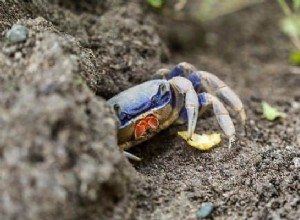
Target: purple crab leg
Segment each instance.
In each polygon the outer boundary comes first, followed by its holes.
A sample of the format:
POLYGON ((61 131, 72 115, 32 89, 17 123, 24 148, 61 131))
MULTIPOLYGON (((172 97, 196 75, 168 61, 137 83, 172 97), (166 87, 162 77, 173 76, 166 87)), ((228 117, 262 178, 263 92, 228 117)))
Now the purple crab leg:
POLYGON ((194 133, 197 121, 199 107, 198 96, 193 87, 191 82, 187 79, 182 77, 174 77, 169 81, 173 88, 177 90, 179 93, 184 95, 185 99, 185 106, 182 106, 186 109, 188 125, 187 134, 188 139, 191 139, 193 133, 194 133))
POLYGON ((202 71, 197 71, 194 66, 185 62, 177 64, 172 70, 164 69, 158 70, 156 74, 162 78, 167 79, 177 87, 179 88, 180 92, 185 94, 186 100, 186 106, 181 110, 178 122, 181 123, 187 120, 188 122, 188 128, 189 136, 195 130, 194 123, 196 124, 197 116, 194 112, 195 106, 195 99, 194 95, 187 92, 190 88, 190 85, 183 80, 183 77, 187 78, 191 83, 196 94, 205 91, 209 93, 204 93, 198 94, 198 99, 200 106, 200 110, 204 110, 207 105, 212 105, 218 122, 225 134, 231 140, 233 140, 235 135, 235 129, 228 112, 222 102, 223 102, 236 112, 238 113, 242 124, 244 124, 246 120, 246 114, 242 103, 239 97, 221 80, 216 76, 208 72, 202 71), (196 118, 194 122, 195 115, 196 118))
POLYGON ((219 125, 223 131, 225 135, 229 138, 229 143, 231 144, 232 140, 233 142, 235 138, 235 128, 230 116, 227 110, 224 106, 222 102, 216 97, 210 94, 204 92, 199 94, 198 98, 201 108, 205 108, 209 106, 212 106, 215 115, 219 125))
POLYGON ((239 97, 221 80, 215 75, 208 72, 202 71, 196 71, 194 66, 186 62, 182 62, 173 68, 168 74, 167 79, 173 77, 177 75, 183 76, 187 78, 191 81, 196 92, 199 93, 201 89, 209 93, 215 94, 219 99, 229 106, 236 112, 239 114, 242 123, 244 124, 246 119, 246 114, 242 103, 239 97))
POLYGON ((196 68, 192 65, 188 63, 184 62, 182 62, 177 65, 170 70, 171 69, 160 69, 153 75, 153 79, 165 79, 169 80, 175 77, 183 77, 188 78, 188 77, 191 73, 196 71, 196 68))
POLYGON ((192 65, 188 63, 184 62, 177 64, 173 69, 172 68, 169 72, 166 78, 168 80, 173 79, 171 78, 179 76, 187 78, 192 72, 196 71, 196 68, 192 65))
POLYGON ((221 80, 216 76, 208 72, 202 71, 198 71, 197 73, 202 80, 202 84, 206 91, 210 92, 214 94, 226 104, 230 106, 233 110, 239 114, 242 123, 244 124, 246 119, 246 114, 242 103, 239 97, 221 80))
MULTIPOLYGON (((212 106, 218 123, 226 136, 232 139, 234 139, 235 133, 235 129, 233 123, 227 110, 224 106, 222 102, 216 97, 207 93, 200 93, 198 95, 199 109, 200 111, 209 107, 210 106, 212 106)), ((189 116, 188 116, 186 108, 183 108, 180 114, 179 120, 183 122, 188 120, 189 116)))
POLYGON ((185 107, 187 112, 188 122, 188 138, 191 139, 193 133, 194 133, 196 126, 198 115, 199 104, 198 99, 196 92, 192 89, 193 90, 189 90, 186 94, 185 101, 185 107))

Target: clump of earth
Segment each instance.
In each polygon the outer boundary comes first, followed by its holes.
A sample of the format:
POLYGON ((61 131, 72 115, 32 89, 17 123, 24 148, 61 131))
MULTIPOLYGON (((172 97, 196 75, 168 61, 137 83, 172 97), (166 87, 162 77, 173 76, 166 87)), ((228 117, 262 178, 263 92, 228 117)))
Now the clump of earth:
MULTIPOLYGON (((0 167, 1 171, 0 198, 0 219, 195 219, 205 212, 200 210, 209 204, 207 217, 215 219, 298 219, 300 215, 300 181, 299 176, 300 162, 300 75, 294 74, 287 60, 292 44, 278 29, 278 22, 282 15, 276 2, 264 2, 232 14, 220 17, 201 26, 193 33, 201 35, 202 43, 198 44, 197 37, 192 37, 188 46, 170 47, 161 31, 164 24, 161 15, 154 13, 141 1, 54 1, 38 0, 19 2, 8 0, 0 3, 0 124, 0 167), (186 129, 186 125, 172 126, 152 139, 131 149, 131 153, 143 158, 141 162, 128 161, 117 146, 117 124, 106 102, 108 98, 132 86, 149 79, 157 69, 173 66, 182 61, 190 62, 200 69, 214 73, 227 83, 241 98, 245 106, 248 117, 244 132, 240 132, 237 142, 229 149, 225 136, 219 146, 207 152, 202 152, 189 146, 177 136, 177 131, 186 129), (262 117, 261 101, 267 101, 288 116, 271 122, 262 117), (14 25, 25 27, 27 31, 22 30, 15 40, 8 39, 8 33, 14 25), (190 49, 192 44, 200 46, 190 49)), ((198 120, 196 134, 221 132, 213 115, 207 114, 198 120)))

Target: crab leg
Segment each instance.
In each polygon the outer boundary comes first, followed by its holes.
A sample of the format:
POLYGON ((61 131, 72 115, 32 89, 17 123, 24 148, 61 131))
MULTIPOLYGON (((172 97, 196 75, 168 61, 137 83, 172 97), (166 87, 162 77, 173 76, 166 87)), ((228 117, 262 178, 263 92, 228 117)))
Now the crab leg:
POLYGON ((141 158, 134 155, 126 151, 123 151, 124 156, 128 158, 129 159, 131 159, 137 161, 141 161, 141 158))
POLYGON ((199 107, 198 98, 196 93, 194 90, 190 90, 186 93, 185 102, 185 107, 187 111, 188 121, 188 138, 190 139, 195 130, 198 116, 198 111, 199 107))
POLYGON ((198 71, 197 73, 202 80, 201 83, 205 89, 205 90, 214 94, 219 98, 226 104, 228 105, 236 112, 240 115, 241 121, 243 123, 245 123, 246 117, 245 111, 242 103, 238 96, 221 80, 216 76, 208 72, 202 71, 198 71))
POLYGON ((200 92, 201 88, 208 92, 214 94, 226 104, 230 106, 233 110, 239 114, 242 123, 244 124, 246 119, 246 114, 242 103, 238 96, 221 80, 216 76, 208 72, 202 71, 196 71, 196 68, 192 65, 186 62, 182 62, 177 65, 171 70, 165 69, 161 69, 156 72, 155 77, 168 79, 168 80, 179 76, 188 78, 191 81, 196 92, 200 92))
POLYGON ((192 65, 188 63, 184 62, 177 64, 172 70, 168 69, 162 68, 164 69, 160 69, 153 75, 153 79, 165 79, 169 80, 175 77, 179 77, 178 76, 187 78, 190 74, 191 73, 196 71, 196 68, 192 65))
POLYGON ((242 123, 245 124, 246 116, 245 111, 242 103, 238 96, 221 80, 215 75, 208 72, 202 71, 196 71, 196 68, 192 65, 186 62, 182 62, 177 65, 171 70, 168 73, 166 69, 162 69, 157 72, 158 74, 165 75, 165 78, 170 79, 177 76, 180 76, 188 78, 191 81, 196 92, 200 92, 201 88, 208 92, 214 94, 226 104, 230 106, 233 110, 239 114, 242 123))
POLYGON ((174 77, 169 81, 170 83, 179 93, 184 94, 185 98, 185 108, 187 113, 188 129, 187 128, 188 138, 190 139, 195 130, 196 125, 198 116, 199 105, 198 96, 194 89, 192 84, 188 79, 181 77, 174 77))
POLYGON ((215 115, 219 125, 225 134, 229 139, 230 143, 234 140, 235 136, 235 129, 232 121, 228 112, 221 101, 216 97, 210 94, 206 93, 200 93, 198 97, 201 108, 205 107, 212 106, 215 115))

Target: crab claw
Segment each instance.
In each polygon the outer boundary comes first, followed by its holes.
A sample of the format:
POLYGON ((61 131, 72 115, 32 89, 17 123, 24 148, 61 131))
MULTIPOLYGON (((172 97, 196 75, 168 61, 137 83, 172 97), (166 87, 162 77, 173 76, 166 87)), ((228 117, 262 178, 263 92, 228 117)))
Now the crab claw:
POLYGON ((169 81, 173 87, 178 93, 183 94, 184 94, 185 98, 185 107, 187 115, 188 126, 187 133, 187 138, 190 140, 195 130, 197 120, 198 116, 199 105, 198 96, 196 92, 193 87, 192 83, 188 79, 181 77, 175 77, 170 80, 169 81))
POLYGON ((142 120, 143 121, 139 121, 135 128, 135 137, 136 139, 141 137, 146 133, 147 127, 148 125, 146 121, 142 120))
POLYGON ((196 124, 197 122, 199 105, 198 101, 198 97, 195 91, 194 90, 190 90, 186 93, 185 102, 185 107, 187 112, 188 122, 188 127, 187 136, 189 140, 190 140, 195 130, 196 124))
POLYGON ((159 122, 157 118, 155 116, 151 115, 145 118, 140 120, 135 127, 135 139, 139 138, 144 136, 149 129, 157 129, 159 126, 159 122))
POLYGON ((159 124, 158 119, 156 117, 152 116, 148 116, 147 118, 146 116, 146 121, 148 126, 153 129, 154 129, 158 128, 159 124))

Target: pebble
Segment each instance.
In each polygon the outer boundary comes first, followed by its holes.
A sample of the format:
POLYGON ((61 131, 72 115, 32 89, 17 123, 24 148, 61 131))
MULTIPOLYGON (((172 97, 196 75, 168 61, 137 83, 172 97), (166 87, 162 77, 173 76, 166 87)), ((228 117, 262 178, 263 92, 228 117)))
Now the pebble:
POLYGON ((203 203, 201 207, 198 211, 197 214, 197 218, 200 219, 208 217, 212 212, 213 210, 213 204, 211 203, 203 203))
POLYGON ((11 29, 6 33, 6 38, 12 43, 18 43, 26 41, 26 40, 28 36, 28 31, 27 27, 24 26, 19 24, 14 24, 11 29))
POLYGON ((259 97, 254 95, 251 95, 250 98, 251 101, 256 102, 260 102, 263 100, 259 97))
POLYGON ((300 158, 299 157, 294 157, 296 158, 293 158, 294 165, 297 169, 298 168, 300 167, 300 158))
POLYGON ((300 109, 300 102, 293 101, 291 104, 292 108, 296 109, 300 109))

